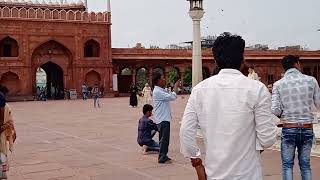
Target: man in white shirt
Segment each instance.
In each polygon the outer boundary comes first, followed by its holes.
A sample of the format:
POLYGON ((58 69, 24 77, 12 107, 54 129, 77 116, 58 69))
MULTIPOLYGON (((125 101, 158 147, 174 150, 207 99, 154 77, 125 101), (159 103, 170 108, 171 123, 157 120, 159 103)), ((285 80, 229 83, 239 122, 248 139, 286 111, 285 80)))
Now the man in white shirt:
POLYGON ((224 33, 214 42, 213 49, 214 58, 218 66, 221 70, 218 75, 213 76, 203 81, 193 88, 192 92, 186 107, 181 125, 180 133, 181 151, 185 157, 191 158, 192 165, 197 169, 198 176, 202 166, 200 156, 201 154, 196 142, 197 129, 199 125, 204 135, 204 140, 206 147, 204 168, 208 180, 262 180, 262 173, 260 161, 260 150, 266 149, 274 144, 276 140, 276 134, 275 117, 271 111, 271 96, 265 85, 258 81, 250 79, 242 74, 239 70, 244 58, 245 41, 239 36, 232 35, 228 33, 224 33))
POLYGON ((259 76, 258 75, 255 71, 253 66, 251 66, 250 68, 249 66, 248 73, 249 71, 248 78, 255 80, 259 80, 259 76))

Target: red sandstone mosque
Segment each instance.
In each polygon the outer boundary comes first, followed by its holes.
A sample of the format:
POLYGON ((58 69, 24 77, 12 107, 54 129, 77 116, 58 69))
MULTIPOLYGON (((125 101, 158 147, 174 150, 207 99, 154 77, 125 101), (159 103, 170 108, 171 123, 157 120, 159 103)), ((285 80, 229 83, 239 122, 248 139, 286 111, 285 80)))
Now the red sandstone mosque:
MULTIPOLYGON (((40 67, 46 72, 48 89, 53 86, 65 89, 76 89, 80 93, 82 83, 86 81, 89 86, 97 84, 103 87, 105 96, 114 96, 128 92, 130 84, 136 82, 137 74, 143 75, 147 80, 151 82, 153 71, 161 71, 167 79, 170 69, 175 69, 182 78, 187 69, 191 69, 192 55, 192 50, 166 49, 122 48, 112 48, 111 17, 111 12, 109 8, 104 12, 87 12, 86 2, 70 3, 62 0, 58 2, 35 0, 0 0, 0 83, 6 85, 10 90, 10 96, 26 99, 33 96, 36 91, 36 74, 40 67)), ((319 65, 320 59, 320 51, 305 51, 247 50, 245 54, 246 65, 254 65, 255 69, 265 84, 273 82, 280 78, 282 71, 280 64, 281 57, 290 53, 301 56, 304 73, 314 76, 320 81, 319 65)), ((210 49, 203 49, 203 63, 204 79, 217 72, 210 49)), ((242 69, 245 74, 246 69, 242 69)))

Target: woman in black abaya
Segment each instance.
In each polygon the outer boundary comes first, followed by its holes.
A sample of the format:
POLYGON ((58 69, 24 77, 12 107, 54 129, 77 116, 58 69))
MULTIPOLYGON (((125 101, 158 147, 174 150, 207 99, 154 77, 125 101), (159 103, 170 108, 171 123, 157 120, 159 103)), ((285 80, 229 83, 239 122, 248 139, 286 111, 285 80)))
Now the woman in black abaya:
POLYGON ((131 93, 130 98, 130 106, 135 107, 137 107, 138 103, 137 97, 138 89, 136 85, 134 84, 132 84, 130 90, 130 95, 131 93))

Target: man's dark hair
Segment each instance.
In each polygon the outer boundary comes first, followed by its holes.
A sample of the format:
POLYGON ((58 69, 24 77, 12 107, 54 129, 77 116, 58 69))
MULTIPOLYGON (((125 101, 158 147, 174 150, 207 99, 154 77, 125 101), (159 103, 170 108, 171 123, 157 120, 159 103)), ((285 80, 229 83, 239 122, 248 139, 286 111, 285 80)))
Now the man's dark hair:
POLYGON ((151 111, 152 113, 153 107, 153 106, 149 104, 145 104, 143 107, 143 112, 144 116, 147 112, 151 111))
POLYGON ((299 56, 289 55, 285 56, 282 60, 282 65, 285 71, 289 70, 287 69, 295 68, 294 65, 300 61, 300 60, 299 56))
POLYGON ((162 74, 157 72, 153 74, 153 85, 158 85, 160 78, 161 80, 162 74))
POLYGON ((1 92, 5 95, 9 92, 8 88, 6 86, 0 85, 0 92, 1 92))
POLYGON ((234 69, 240 69, 242 61, 244 60, 244 54, 245 42, 242 38, 242 37, 237 35, 233 35, 230 33, 225 32, 218 37, 213 44, 212 53, 213 51, 214 58, 220 70, 221 69, 229 68, 234 69))

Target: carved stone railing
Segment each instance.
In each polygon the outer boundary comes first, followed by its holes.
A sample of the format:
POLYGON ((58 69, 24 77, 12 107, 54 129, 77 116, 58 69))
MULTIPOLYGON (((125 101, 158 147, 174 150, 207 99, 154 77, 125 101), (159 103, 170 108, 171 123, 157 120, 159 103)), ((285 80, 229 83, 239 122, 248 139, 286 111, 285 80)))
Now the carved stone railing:
POLYGON ((57 20, 64 21, 79 21, 83 22, 102 23, 109 23, 110 21, 110 13, 106 12, 97 12, 99 13, 93 12, 89 13, 85 11, 79 11, 69 10, 67 11, 63 9, 62 10, 54 9, 55 10, 50 9, 46 9, 44 10, 40 8, 36 9, 32 8, 27 9, 25 8, 10 7, 4 6, 6 7, 0 8, 0 19, 25 19, 36 20, 57 21, 57 20))

